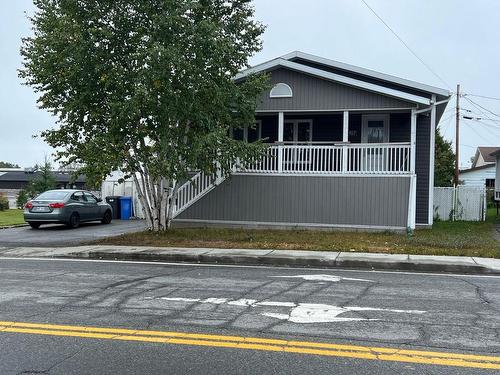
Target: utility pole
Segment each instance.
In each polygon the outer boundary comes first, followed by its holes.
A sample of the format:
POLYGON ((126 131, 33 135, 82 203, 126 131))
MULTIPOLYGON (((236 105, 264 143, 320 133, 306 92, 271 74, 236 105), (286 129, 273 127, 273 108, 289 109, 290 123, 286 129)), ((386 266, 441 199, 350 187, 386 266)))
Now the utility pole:
POLYGON ((455 166, 454 185, 458 187, 459 181, 459 131, 460 109, 459 105, 460 91, 460 84, 457 84, 456 101, 456 123, 455 146, 455 166))

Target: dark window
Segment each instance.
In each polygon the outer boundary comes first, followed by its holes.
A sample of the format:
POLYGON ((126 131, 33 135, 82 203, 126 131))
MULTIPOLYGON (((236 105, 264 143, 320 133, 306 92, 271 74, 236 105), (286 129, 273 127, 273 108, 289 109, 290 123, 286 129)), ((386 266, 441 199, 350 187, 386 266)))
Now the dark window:
POLYGON ((233 128, 233 139, 242 141, 244 138, 244 129, 242 128, 233 128))
POLYGON ((37 196, 35 200, 61 200, 65 198, 68 194, 67 192, 61 191, 47 191, 37 196))
POLYGON ((259 125, 257 124, 251 127, 248 127, 247 132, 247 141, 250 143, 257 141, 259 138, 259 125))
POLYGON ((487 188, 494 188, 495 186, 495 179, 486 179, 485 184, 487 188))
POLYGON ((87 202, 92 203, 97 203, 97 198, 92 194, 88 193, 84 193, 85 199, 86 197, 87 202))
POLYGON ((75 192, 71 197, 72 200, 81 202, 85 202, 86 200, 84 196, 83 192, 75 192))

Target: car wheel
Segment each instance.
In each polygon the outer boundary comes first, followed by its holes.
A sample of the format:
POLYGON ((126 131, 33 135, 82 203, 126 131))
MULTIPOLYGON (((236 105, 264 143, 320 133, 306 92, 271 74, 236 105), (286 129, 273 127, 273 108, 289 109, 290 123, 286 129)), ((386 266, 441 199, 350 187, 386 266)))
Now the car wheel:
POLYGON ((104 214, 104 215, 101 221, 102 224, 110 224, 112 220, 112 216, 111 211, 107 210, 104 214))
POLYGON ((41 223, 32 222, 28 222, 28 224, 29 224, 31 228, 36 229, 38 229, 40 227, 41 223))
POLYGON ((78 228, 78 227, 80 223, 80 218, 78 214, 79 213, 73 212, 75 213, 72 213, 67 224, 69 228, 74 228, 72 229, 78 228))

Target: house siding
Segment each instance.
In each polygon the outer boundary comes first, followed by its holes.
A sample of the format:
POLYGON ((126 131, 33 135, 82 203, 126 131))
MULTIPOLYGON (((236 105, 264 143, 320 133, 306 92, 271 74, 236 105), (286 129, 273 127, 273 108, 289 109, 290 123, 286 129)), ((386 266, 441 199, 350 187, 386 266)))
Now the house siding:
POLYGON ((416 128, 416 153, 415 168, 417 177, 416 186, 416 224, 428 224, 429 216, 429 182, 430 160, 430 131, 431 127, 430 120, 430 116, 424 114, 419 116, 418 114, 416 128))
POLYGON ((363 90, 317 78, 301 73, 296 72, 288 69, 281 68, 275 70, 270 73, 270 81, 272 85, 282 82, 288 84, 292 89, 293 93, 293 97, 289 98, 269 98, 269 90, 263 93, 257 105, 257 111, 287 111, 292 110, 296 111, 305 110, 309 111, 314 110, 341 110, 399 108, 411 108, 416 106, 412 103, 404 101, 363 90))
POLYGON ((370 177, 348 176, 336 177, 300 176, 233 175, 178 216, 176 220, 216 221, 235 222, 274 223, 293 225, 307 224, 333 226, 355 226, 403 228, 407 226, 409 184, 409 177, 370 177))

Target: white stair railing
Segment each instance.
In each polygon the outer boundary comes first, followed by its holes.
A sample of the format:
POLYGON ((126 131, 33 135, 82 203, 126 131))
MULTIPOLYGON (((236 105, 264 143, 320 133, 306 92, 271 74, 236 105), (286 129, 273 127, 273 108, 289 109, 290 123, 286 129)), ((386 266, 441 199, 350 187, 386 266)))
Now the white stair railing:
POLYGON ((174 218, 218 185, 223 182, 225 178, 219 173, 215 175, 208 175, 203 172, 199 172, 182 185, 180 187, 177 192, 177 196, 175 200, 173 212, 173 216, 174 218))

